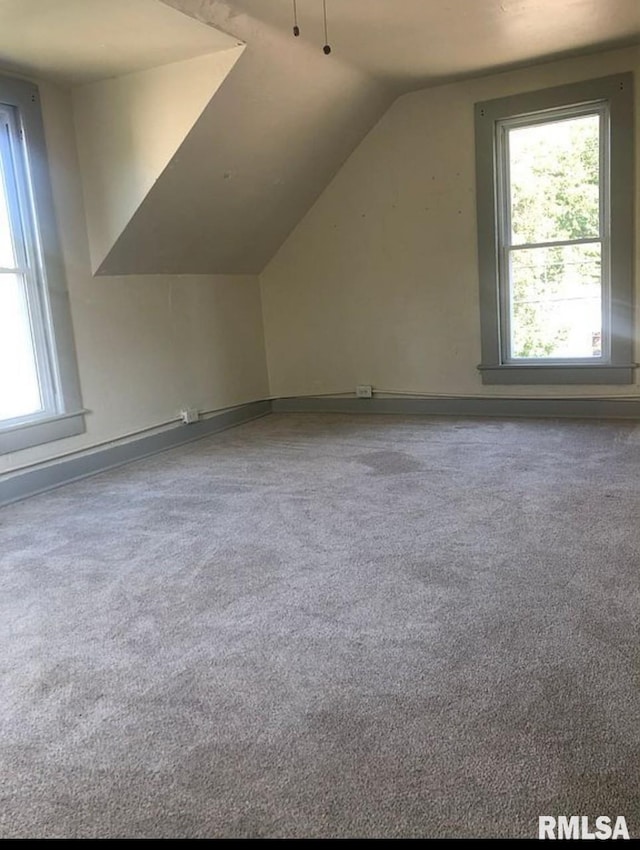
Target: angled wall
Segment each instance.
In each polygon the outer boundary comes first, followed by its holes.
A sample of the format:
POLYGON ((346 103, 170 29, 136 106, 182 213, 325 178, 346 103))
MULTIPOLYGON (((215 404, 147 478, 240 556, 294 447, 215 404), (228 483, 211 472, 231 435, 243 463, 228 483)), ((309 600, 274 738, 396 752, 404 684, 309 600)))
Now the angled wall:
POLYGON ((195 273, 259 273, 337 170, 391 102, 392 94, 384 86, 332 56, 241 14, 232 14, 225 3, 196 0, 171 0, 170 5, 205 24, 230 31, 248 46, 118 238, 106 257, 100 259, 100 274, 195 273))
POLYGON ((244 47, 240 45, 230 49, 78 87, 73 90, 74 115, 82 177, 92 267, 94 272, 99 271, 105 258, 242 53, 244 47))

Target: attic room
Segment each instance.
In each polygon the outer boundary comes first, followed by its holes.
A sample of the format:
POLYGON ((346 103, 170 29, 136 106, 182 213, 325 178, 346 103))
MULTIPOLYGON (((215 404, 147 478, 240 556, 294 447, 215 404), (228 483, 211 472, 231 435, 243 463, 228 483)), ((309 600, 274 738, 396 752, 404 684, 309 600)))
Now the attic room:
POLYGON ((0 838, 27 838, 640 838, 639 615, 640 610, 638 272, 640 1, 625 0, 0 0, 0 838))

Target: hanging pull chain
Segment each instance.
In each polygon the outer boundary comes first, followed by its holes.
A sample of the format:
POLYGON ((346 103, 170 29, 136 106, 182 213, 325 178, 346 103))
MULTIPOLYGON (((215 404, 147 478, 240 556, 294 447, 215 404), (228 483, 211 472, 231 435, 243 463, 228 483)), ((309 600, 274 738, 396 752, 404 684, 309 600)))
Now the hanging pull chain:
POLYGON ((331 47, 328 40, 327 10, 326 1, 327 0, 323 0, 323 10, 324 32, 324 37, 325 43, 323 48, 323 52, 328 56, 331 52, 331 47))
MULTIPOLYGON (((329 55, 333 51, 329 43, 328 34, 327 9, 327 0, 322 0, 323 14, 324 42, 323 51, 325 55, 329 55)), ((297 0, 292 0, 293 12, 293 34, 296 38, 300 36, 300 29, 298 19, 297 0)))
POLYGON ((297 38, 300 34, 300 29, 298 24, 297 7, 297 0, 293 0, 293 17, 294 21, 293 30, 293 35, 297 38))

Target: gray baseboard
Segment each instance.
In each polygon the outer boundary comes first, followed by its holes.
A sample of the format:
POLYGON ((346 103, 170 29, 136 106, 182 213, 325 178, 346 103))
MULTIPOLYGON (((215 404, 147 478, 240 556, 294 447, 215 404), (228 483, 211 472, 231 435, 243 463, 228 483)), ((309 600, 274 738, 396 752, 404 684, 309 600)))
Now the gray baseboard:
POLYGON ((357 399, 349 397, 293 397, 247 403, 186 426, 177 424, 162 431, 126 442, 47 463, 0 477, 0 506, 4 505, 211 435, 272 413, 312 412, 331 413, 410 414, 437 416, 520 417, 606 419, 640 419, 640 399, 502 398, 480 397, 430 397, 357 399))
POLYGON ((538 398, 444 397, 406 397, 402 398, 376 397, 368 399, 329 397, 293 397, 274 400, 272 406, 273 413, 296 412, 352 413, 412 414, 447 416, 504 417, 526 417, 608 419, 640 419, 640 400, 630 399, 538 398))
POLYGON ((271 412, 271 401, 266 400, 241 405, 189 425, 177 424, 162 431, 126 442, 62 459, 34 467, 0 478, 0 506, 84 478, 205 437, 264 416, 271 412))

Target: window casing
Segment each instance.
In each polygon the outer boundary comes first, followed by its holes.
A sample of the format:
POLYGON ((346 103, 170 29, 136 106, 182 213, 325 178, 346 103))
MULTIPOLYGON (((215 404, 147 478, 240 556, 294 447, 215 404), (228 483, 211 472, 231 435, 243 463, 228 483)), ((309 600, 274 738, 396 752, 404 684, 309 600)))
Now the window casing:
MULTIPOLYGON (((484 384, 625 384, 633 382, 633 97, 631 73, 476 104, 476 165, 482 352, 481 373, 484 384), (598 140, 597 185, 587 187, 593 194, 585 221, 571 233, 553 231, 551 224, 533 237, 523 234, 526 213, 514 224, 511 217, 518 191, 513 189, 511 170, 514 166, 509 147, 517 136, 567 132, 580 126, 598 140), (553 326, 559 310, 568 315, 575 307, 591 317, 593 346, 589 352, 584 339, 566 343, 567 328, 553 340, 553 326), (536 281, 551 279, 551 292, 557 291, 557 305, 547 294, 547 304, 522 301, 517 268, 535 268, 536 281), (551 342, 546 346, 525 344, 518 332, 524 309, 551 342), (567 297, 573 267, 582 275, 578 289, 574 278, 572 294, 583 293, 573 306, 567 297)), ((557 221, 568 218, 559 205, 557 221)))
POLYGON ((22 80, 0 76, 0 311, 0 453, 7 453, 81 433, 85 430, 67 291, 53 208, 37 86, 22 80))

